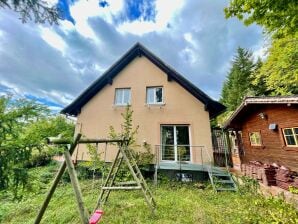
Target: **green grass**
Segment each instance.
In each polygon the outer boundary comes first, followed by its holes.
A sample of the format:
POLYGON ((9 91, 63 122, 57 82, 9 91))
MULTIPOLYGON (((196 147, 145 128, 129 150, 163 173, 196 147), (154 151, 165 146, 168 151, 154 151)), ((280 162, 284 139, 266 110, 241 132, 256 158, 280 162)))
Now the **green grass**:
MULTIPOLYGON (((213 192, 209 185, 205 190, 198 189, 195 184, 183 184, 170 182, 162 184, 156 188, 151 185, 158 206, 156 214, 152 215, 139 191, 122 191, 112 192, 109 200, 104 209, 104 215, 101 223, 158 223, 162 224, 173 223, 298 223, 298 213, 293 207, 278 199, 265 198, 253 192, 247 191, 240 193, 227 192, 217 193, 213 192)), ((11 201, 7 195, 2 194, 0 198, 0 223, 33 223, 41 204, 44 199, 46 191, 46 187, 48 187, 47 178, 42 179, 42 185, 37 177, 53 175, 55 170, 52 166, 44 168, 35 170, 35 183, 38 187, 38 193, 27 194, 25 198, 20 202, 11 201)), ((73 191, 69 183, 64 183, 59 186, 42 220, 42 223, 60 224, 63 223, 80 223, 79 214, 77 209, 73 191)), ((90 211, 94 208, 100 188, 99 184, 94 188, 92 188, 92 181, 81 181, 81 186, 84 197, 85 203, 90 211)))

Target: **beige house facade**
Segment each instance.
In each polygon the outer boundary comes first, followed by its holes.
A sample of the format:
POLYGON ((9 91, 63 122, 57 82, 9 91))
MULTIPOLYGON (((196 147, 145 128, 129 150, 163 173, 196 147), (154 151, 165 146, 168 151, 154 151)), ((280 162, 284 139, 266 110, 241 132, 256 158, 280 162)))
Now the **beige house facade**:
MULTIPOLYGON (((121 114, 125 112, 126 106, 130 105, 133 112, 133 126, 139 126, 137 137, 137 144, 141 146, 135 150, 143 150, 144 143, 150 146, 151 153, 155 155, 155 163, 173 164, 182 161, 187 164, 202 164, 212 158, 212 150, 210 120, 225 109, 221 104, 213 100, 154 55, 142 45, 137 43, 105 73, 89 87, 72 103, 61 111, 62 113, 77 117, 76 131, 89 138, 109 138, 110 125, 120 132, 123 121, 121 114)), ((74 154, 77 160, 89 160, 90 156, 85 146, 80 145, 74 154)), ((116 150, 113 146, 109 146, 104 157, 108 162, 113 160, 116 150)), ((99 148, 104 154, 105 145, 99 148)))

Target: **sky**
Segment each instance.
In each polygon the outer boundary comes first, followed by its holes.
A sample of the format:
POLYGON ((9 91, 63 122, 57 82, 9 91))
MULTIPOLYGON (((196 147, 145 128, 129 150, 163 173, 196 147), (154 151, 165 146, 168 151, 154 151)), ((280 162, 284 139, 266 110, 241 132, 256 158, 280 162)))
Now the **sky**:
POLYGON ((23 24, 19 18, 19 15, 10 10, 0 8, 0 95, 9 93, 18 96, 36 100, 47 105, 54 111, 58 111, 70 103, 85 89, 138 41, 215 100, 219 99, 223 83, 231 66, 231 62, 238 47, 243 47, 253 51, 255 57, 264 56, 266 49, 261 28, 256 25, 246 26, 236 19, 225 19, 223 9, 228 5, 228 1, 219 0, 88 0, 59 0, 58 4, 64 11, 59 25, 37 24, 30 22, 23 24))

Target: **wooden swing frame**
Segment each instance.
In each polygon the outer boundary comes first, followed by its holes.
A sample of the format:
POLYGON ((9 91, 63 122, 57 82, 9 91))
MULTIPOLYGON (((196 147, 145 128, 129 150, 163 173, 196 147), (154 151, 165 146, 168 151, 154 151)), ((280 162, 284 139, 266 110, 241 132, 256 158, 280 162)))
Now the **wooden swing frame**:
POLYGON ((75 194, 76 200, 80 215, 81 223, 88 224, 90 215, 88 211, 84 205, 83 199, 80 187, 75 168, 71 158, 73 153, 75 149, 78 144, 105 143, 117 143, 119 147, 118 152, 109 173, 104 185, 101 190, 101 192, 94 211, 100 206, 102 207, 108 198, 111 190, 134 190, 138 189, 142 190, 147 203, 153 213, 156 206, 155 201, 133 157, 133 156, 129 150, 124 150, 123 148, 127 143, 129 141, 122 139, 116 139, 112 140, 108 139, 85 139, 81 138, 82 134, 78 133, 73 141, 65 139, 57 138, 48 138, 48 144, 56 144, 69 145, 69 148, 65 146, 64 155, 64 160, 59 169, 48 192, 35 220, 34 224, 39 224, 44 214, 61 178, 67 167, 73 189, 75 194), (116 175, 121 164, 124 158, 138 186, 134 186, 128 187, 129 186, 121 187, 113 186, 116 175), (132 165, 130 160, 132 160, 132 165), (119 155, 122 154, 122 157, 119 155))

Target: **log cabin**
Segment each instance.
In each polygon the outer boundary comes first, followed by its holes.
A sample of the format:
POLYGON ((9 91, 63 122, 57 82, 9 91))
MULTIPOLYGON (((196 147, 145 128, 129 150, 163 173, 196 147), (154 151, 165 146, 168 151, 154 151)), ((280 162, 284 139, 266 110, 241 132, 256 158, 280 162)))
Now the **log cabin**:
POLYGON ((244 99, 242 103, 225 123, 224 128, 230 131, 231 134, 236 143, 232 152, 234 166, 239 168, 240 163, 247 163, 250 161, 258 161, 269 164, 275 163, 287 167, 294 171, 298 171, 298 95, 292 96, 258 97, 248 97, 244 99))

